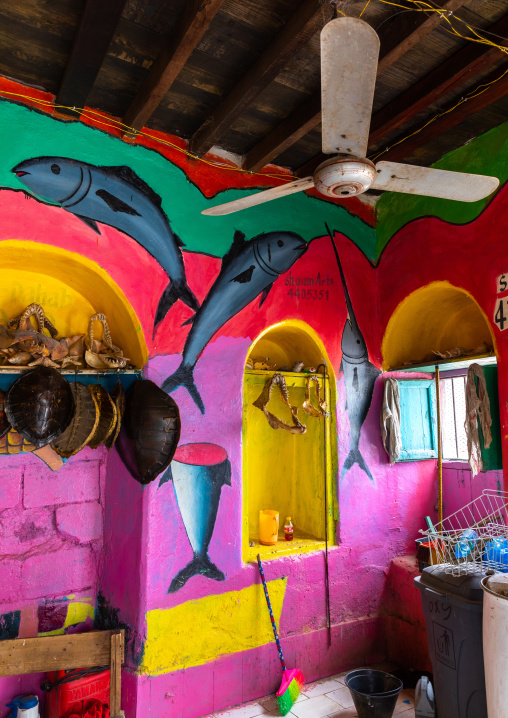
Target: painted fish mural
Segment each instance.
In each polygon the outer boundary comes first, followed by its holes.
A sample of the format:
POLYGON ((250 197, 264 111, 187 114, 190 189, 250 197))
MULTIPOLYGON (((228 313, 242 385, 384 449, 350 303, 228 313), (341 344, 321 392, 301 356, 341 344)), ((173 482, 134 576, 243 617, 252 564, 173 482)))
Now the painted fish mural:
POLYGON ((373 482, 373 477, 359 449, 359 443, 362 426, 367 416, 371 404, 375 381, 381 372, 369 361, 367 347, 355 316, 342 267, 332 234, 328 228, 337 261, 345 296, 348 315, 344 327, 341 341, 342 359, 340 368, 344 376, 346 396, 346 409, 348 413, 350 425, 350 450, 342 468, 340 477, 341 481, 355 462, 373 482))
POLYGON ((244 308, 261 293, 260 307, 263 304, 274 282, 280 274, 287 272, 308 247, 300 235, 292 232, 279 231, 261 234, 246 242, 244 233, 236 230, 231 248, 223 258, 220 272, 198 312, 184 324, 192 324, 192 328, 185 342, 182 362, 176 371, 163 382, 162 388, 170 394, 179 386, 184 386, 202 413, 206 410, 194 381, 193 370, 205 347, 218 330, 229 320, 244 308))
POLYGON ((32 194, 44 201, 54 203, 76 216, 100 234, 97 221, 120 230, 130 236, 148 251, 162 266, 170 280, 159 301, 154 324, 154 330, 178 299, 196 312, 200 304, 187 283, 181 248, 184 244, 173 231, 161 206, 161 198, 139 177, 128 166, 112 167, 100 167, 63 157, 39 157, 19 163, 12 171, 32 194))
POLYGON ((173 593, 181 589, 192 576, 199 575, 218 581, 225 580, 225 575, 211 560, 208 555, 208 548, 213 534, 223 485, 231 486, 231 467, 226 450, 219 445, 208 443, 193 443, 179 446, 172 463, 160 481, 159 487, 166 482, 172 480, 180 512, 193 554, 193 558, 172 580, 168 592, 173 593))

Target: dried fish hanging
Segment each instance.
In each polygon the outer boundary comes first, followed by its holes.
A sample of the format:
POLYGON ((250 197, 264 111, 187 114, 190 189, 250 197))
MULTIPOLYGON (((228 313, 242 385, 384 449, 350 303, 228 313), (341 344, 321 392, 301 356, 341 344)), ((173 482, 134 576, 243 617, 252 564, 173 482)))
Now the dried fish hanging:
POLYGON ((264 413, 271 427, 274 429, 280 428, 294 434, 304 434, 306 431, 306 426, 299 421, 298 416, 298 407, 294 406, 290 404, 286 382, 284 376, 279 373, 275 373, 266 383, 261 394, 253 404, 264 413), (267 408, 270 399, 273 386, 278 386, 283 401, 290 409, 293 424, 292 426, 274 416, 267 408))

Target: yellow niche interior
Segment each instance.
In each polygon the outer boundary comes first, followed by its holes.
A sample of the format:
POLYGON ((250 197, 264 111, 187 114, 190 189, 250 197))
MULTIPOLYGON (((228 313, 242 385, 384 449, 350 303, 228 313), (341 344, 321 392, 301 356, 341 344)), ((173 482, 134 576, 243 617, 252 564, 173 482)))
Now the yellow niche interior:
POLYGON ((438 358, 432 355, 432 351, 446 352, 461 346, 470 352, 485 343, 493 345, 494 341, 490 329, 488 320, 472 296, 467 292, 445 281, 431 283, 413 292, 401 302, 389 320, 382 344, 383 369, 388 370, 402 367, 406 364, 420 364, 438 358))
MULTIPOLYGON (((330 544, 335 543, 335 528, 338 512, 336 497, 337 450, 335 414, 336 394, 334 373, 323 343, 315 331, 304 322, 292 320, 270 327, 257 338, 249 350, 248 359, 265 361, 273 370, 251 370, 247 365, 244 374, 243 415, 243 559, 248 562, 255 561, 258 553, 266 560, 294 553, 302 553, 323 549, 326 532, 330 544), (302 409, 308 373, 284 372, 291 404, 299 407, 298 417, 307 428, 306 434, 292 434, 282 429, 272 429, 263 412, 252 404, 260 395, 267 380, 281 367, 292 367, 295 361, 303 361, 306 368, 326 364, 327 376, 323 377, 323 367, 318 374, 322 397, 324 385, 330 418, 308 416, 302 409), (259 545, 259 510, 278 510, 280 520, 278 542, 272 546, 259 545), (291 517, 294 528, 294 541, 285 541, 283 528, 286 516, 291 517), (325 482, 327 490, 325 503, 325 482)), ((278 389, 274 389, 268 408, 276 417, 291 425, 291 413, 281 399, 278 389)), ((314 381, 311 385, 311 398, 313 406, 317 406, 314 381)))
POLYGON ((138 318, 121 289, 98 264, 76 253, 47 245, 18 240, 5 240, 0 243, 1 280, 0 285, 0 323, 4 323, 11 317, 19 313, 32 302, 42 305, 48 318, 55 324, 60 336, 87 333, 90 316, 98 312, 104 313, 108 320, 114 344, 120 346, 136 368, 141 368, 147 361, 148 353, 141 325, 138 318))

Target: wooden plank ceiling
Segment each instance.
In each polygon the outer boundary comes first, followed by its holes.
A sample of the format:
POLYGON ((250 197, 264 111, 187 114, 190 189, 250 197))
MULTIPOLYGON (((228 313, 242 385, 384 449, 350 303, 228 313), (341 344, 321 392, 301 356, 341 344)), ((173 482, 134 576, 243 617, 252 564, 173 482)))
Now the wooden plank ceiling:
MULTIPOLYGON (((319 31, 334 14, 329 0, 101 0, 0 0, 0 74, 54 94, 56 101, 73 121, 85 105, 113 114, 135 131, 147 126, 186 138, 193 152, 202 156, 215 145, 243 157, 244 167, 257 172, 268 163, 283 165, 303 177, 325 158, 320 151, 320 82, 319 31)), ((436 13, 408 10, 376 0, 337 0, 338 11, 367 20, 380 35, 381 49, 368 154, 428 165, 452 149, 507 120, 508 73, 471 101, 458 102, 480 84, 497 80, 508 68, 508 56, 487 44, 473 43, 449 33, 450 25, 436 13), (439 113, 446 113, 416 134, 411 134, 439 113)), ((448 11, 452 25, 463 34, 470 34, 459 18, 496 43, 508 48, 508 0, 443 0, 438 6, 448 11)), ((414 7, 409 0, 400 0, 399 5, 414 7)))

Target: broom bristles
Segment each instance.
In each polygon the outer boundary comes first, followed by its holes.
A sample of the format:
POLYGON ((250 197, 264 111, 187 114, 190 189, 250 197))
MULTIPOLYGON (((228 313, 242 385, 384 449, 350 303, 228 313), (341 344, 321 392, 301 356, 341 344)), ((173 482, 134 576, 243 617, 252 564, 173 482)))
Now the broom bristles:
POLYGON ((301 688, 304 683, 304 677, 302 673, 299 669, 292 669, 284 672, 282 683, 276 695, 280 713, 284 716, 290 711, 299 696, 301 688))

